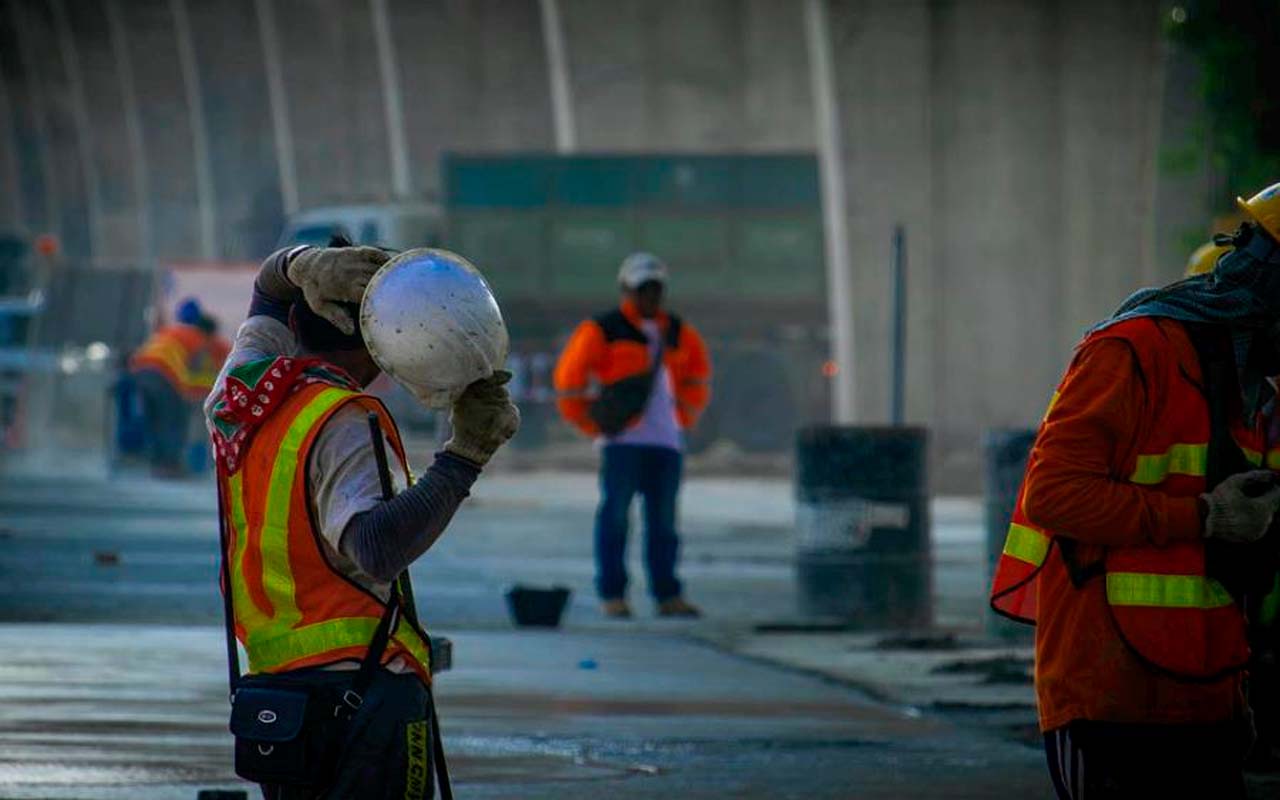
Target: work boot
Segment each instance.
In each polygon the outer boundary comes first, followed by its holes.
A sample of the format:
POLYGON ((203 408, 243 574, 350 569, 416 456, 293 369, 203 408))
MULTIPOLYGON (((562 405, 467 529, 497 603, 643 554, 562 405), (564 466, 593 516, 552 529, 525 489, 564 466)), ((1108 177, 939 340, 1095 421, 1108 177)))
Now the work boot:
POLYGON ((603 600, 601 607, 603 615, 607 618, 618 619, 628 619, 632 617, 632 612, 626 600, 622 598, 616 598, 603 600))
POLYGON ((661 601, 658 605, 657 614, 662 617, 697 618, 701 616, 700 610, 680 596, 661 601))

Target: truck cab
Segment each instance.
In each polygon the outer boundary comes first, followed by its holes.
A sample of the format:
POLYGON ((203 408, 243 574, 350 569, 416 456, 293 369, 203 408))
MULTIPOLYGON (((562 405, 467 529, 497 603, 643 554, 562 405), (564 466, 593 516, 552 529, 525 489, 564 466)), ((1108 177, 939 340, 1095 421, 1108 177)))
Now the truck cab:
POLYGON ((442 240, 443 221, 439 207, 429 203, 396 203, 392 204, 367 204, 321 207, 296 213, 288 220, 278 243, 279 248, 300 245, 326 245, 332 236, 340 234, 356 244, 381 246, 399 250, 420 247, 440 247, 442 240))

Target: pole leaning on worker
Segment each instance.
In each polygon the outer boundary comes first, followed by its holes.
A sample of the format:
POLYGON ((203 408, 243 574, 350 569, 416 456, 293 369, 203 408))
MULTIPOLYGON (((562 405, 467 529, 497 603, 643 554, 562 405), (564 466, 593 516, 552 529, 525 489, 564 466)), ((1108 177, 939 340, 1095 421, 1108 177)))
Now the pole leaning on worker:
POLYGON ((1280 428, 1274 377, 1280 374, 1280 183, 1239 204, 1247 219, 1232 236, 1217 237, 1227 251, 1214 257, 1211 269, 1162 288, 1139 291, 1085 335, 1051 401, 1031 453, 992 589, 991 606, 1004 615, 1037 625, 1035 679, 1050 776, 1059 797, 1245 797, 1242 764, 1256 737, 1245 678, 1254 645, 1280 571, 1280 533, 1273 524, 1280 501, 1280 428))
POLYGON ((257 276, 248 318, 237 333, 231 355, 205 405, 217 466, 236 774, 261 784, 265 798, 426 798, 439 782, 441 797, 451 797, 432 695, 430 639, 406 604, 406 585, 397 578, 439 539, 491 455, 516 432, 520 417, 505 388, 507 336, 497 303, 479 271, 453 252, 422 249, 396 254, 372 247, 298 247, 269 256, 257 276), (418 481, 411 481, 406 450, 390 412, 363 389, 385 371, 426 404, 449 410, 453 434, 418 481), (248 656, 248 672, 241 676, 236 641, 248 656), (393 455, 389 476, 384 450, 393 455))

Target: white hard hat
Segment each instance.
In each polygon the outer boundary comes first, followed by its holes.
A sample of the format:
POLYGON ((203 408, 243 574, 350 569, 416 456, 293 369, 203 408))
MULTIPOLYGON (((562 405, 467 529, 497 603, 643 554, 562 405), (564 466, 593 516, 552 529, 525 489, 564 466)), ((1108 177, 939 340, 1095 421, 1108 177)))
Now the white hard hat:
POLYGON ((620 267, 618 278, 620 284, 625 288, 632 290, 638 289, 641 285, 650 282, 666 283, 668 276, 667 267, 657 256, 646 252, 637 252, 629 255, 624 259, 620 267))
POLYGON ((489 377, 504 365, 508 352, 509 338, 498 304, 480 272, 464 258, 447 250, 424 248, 405 251, 386 263, 370 281, 361 302, 360 327, 368 350, 378 366, 428 407, 448 408, 472 382, 489 377))

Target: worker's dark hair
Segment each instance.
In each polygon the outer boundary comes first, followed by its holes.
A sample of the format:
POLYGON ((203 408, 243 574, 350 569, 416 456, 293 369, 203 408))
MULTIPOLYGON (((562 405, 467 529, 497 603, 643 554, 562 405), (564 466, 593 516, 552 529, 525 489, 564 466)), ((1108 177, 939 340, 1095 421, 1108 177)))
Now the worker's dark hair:
POLYGON ((300 343, 305 350, 315 353, 365 349, 365 343, 359 327, 359 303, 345 303, 339 304, 349 312, 356 323, 355 332, 349 335, 344 333, 323 317, 313 311, 304 300, 294 303, 293 312, 297 335, 300 343))

